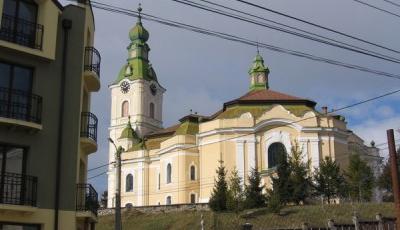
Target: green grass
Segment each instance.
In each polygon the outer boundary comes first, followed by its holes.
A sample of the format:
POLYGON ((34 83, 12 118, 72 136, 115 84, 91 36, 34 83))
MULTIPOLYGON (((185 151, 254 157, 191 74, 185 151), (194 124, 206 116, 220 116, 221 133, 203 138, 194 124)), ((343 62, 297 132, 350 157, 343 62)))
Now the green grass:
MULTIPOLYGON (((215 214, 209 211, 205 212, 188 211, 150 214, 135 211, 123 213, 123 229, 126 230, 180 229, 200 229, 200 225, 201 215, 203 214, 205 229, 240 229, 239 226, 247 221, 253 224, 255 229, 280 228, 301 227, 302 223, 307 222, 310 226, 321 227, 326 226, 327 219, 334 219, 336 223, 351 223, 352 215, 355 211, 362 220, 374 220, 377 213, 381 213, 384 217, 394 217, 394 207, 393 203, 387 203, 379 204, 370 203, 364 204, 320 205, 312 205, 287 207, 282 210, 280 215, 269 213, 266 209, 248 210, 238 214, 232 213, 225 213, 215 214)), ((114 225, 114 216, 101 216, 97 225, 97 230, 112 230, 114 225)))

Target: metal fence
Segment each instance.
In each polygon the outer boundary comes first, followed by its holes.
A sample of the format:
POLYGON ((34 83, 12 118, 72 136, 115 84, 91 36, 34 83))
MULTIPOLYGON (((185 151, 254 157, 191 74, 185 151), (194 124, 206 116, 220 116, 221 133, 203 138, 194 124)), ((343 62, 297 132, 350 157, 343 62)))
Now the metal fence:
POLYGON ((96 142, 97 142, 97 134, 98 120, 96 116, 92 113, 88 112, 82 112, 81 119, 81 129, 80 136, 83 137, 89 138, 96 142))
POLYGON ((5 204, 17 205, 21 205, 36 206, 37 198, 37 177, 30 176, 22 174, 12 173, 6 172, 0 174, 0 203, 5 204))
POLYGON ((79 211, 89 211, 91 212, 97 216, 97 212, 99 207, 98 200, 98 195, 95 189, 89 184, 77 184, 76 210, 79 211))
POLYGON ((86 46, 85 51, 84 70, 88 71, 92 71, 96 73, 99 78, 100 76, 100 71, 101 57, 99 51, 93 47, 87 47, 86 46))

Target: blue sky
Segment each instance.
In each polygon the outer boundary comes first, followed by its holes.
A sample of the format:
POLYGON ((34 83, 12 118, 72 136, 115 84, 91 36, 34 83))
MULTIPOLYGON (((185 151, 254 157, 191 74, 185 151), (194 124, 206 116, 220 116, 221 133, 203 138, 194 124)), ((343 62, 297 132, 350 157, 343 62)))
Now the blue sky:
MULTIPOLYGON (((256 49, 250 46, 194 33, 150 22, 144 21, 144 25, 150 33, 149 44, 151 48, 150 59, 160 82, 167 90, 164 99, 164 127, 171 125, 188 113, 190 109, 208 115, 220 109, 223 103, 247 93, 249 83, 247 70, 256 53, 256 49)), ((400 80, 392 79, 321 63, 261 49, 266 64, 270 69, 270 89, 293 95, 312 99, 318 103, 317 108, 326 105, 329 109, 336 108, 391 91, 400 89, 400 80)), ((142 6, 145 13, 219 31, 237 35, 261 42, 292 49, 392 73, 399 73, 399 65, 316 43, 254 25, 184 6, 170 0, 142 0, 142 6)), ((381 44, 400 51, 400 19, 364 6, 350 0, 304 0, 300 1, 280 0, 251 0, 255 3, 381 44)), ((99 152, 90 155, 89 169, 108 162, 108 128, 110 121, 110 93, 108 86, 116 77, 119 70, 127 58, 128 32, 136 22, 135 18, 94 9, 96 23, 95 46, 102 54, 101 91, 92 95, 92 111, 99 117, 99 152)), ((349 128, 355 130, 368 144, 372 139, 378 144, 386 141, 385 130, 389 128, 400 128, 399 102, 400 94, 389 97, 341 112, 346 118, 349 128)), ((231 0, 216 0, 216 2, 247 11, 260 16, 305 29, 382 53, 396 57, 400 55, 388 52, 318 29, 257 9, 246 6, 231 0)), ((107 1, 97 1, 136 10, 139 0, 119 0, 107 1)), ((90 181, 100 193, 107 188, 106 174, 90 181)), ((396 8, 381 0, 369 1, 369 3, 400 13, 400 8, 396 8)), ((104 172, 106 168, 89 172, 89 177, 104 172)))

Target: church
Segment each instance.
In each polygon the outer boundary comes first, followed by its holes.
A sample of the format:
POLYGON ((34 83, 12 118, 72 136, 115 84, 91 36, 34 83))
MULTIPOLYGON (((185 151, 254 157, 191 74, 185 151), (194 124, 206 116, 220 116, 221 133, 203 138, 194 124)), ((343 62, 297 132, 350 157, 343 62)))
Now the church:
MULTIPOLYGON (((312 170, 318 167, 320 161, 326 156, 330 156, 339 163, 342 168, 347 167, 349 154, 359 154, 378 173, 378 165, 381 160, 378 149, 372 144, 368 147, 361 138, 347 128, 347 123, 343 116, 329 113, 324 106, 320 111, 316 109, 316 102, 272 90, 268 84, 269 72, 261 55, 257 52, 248 72, 249 78, 249 89, 247 93, 223 104, 220 110, 209 116, 190 114, 179 119, 179 123, 164 129, 162 119, 163 96, 166 91, 160 84, 155 71, 149 60, 148 32, 144 27, 139 16, 138 21, 129 33, 130 43, 128 47, 128 57, 115 80, 109 87, 111 91, 111 120, 108 134, 118 146, 122 146, 126 151, 122 153, 121 196, 121 206, 140 206, 197 203, 204 203, 209 201, 219 161, 223 161, 228 171, 236 168, 246 184, 246 178, 252 168, 259 170, 262 176, 262 182, 266 187, 271 186, 269 178, 276 168, 277 154, 290 154, 293 146, 298 146, 311 163, 312 170)), ((115 148, 110 144, 109 151, 108 188, 108 207, 115 207, 115 176, 116 170, 113 163, 115 159, 115 148)))

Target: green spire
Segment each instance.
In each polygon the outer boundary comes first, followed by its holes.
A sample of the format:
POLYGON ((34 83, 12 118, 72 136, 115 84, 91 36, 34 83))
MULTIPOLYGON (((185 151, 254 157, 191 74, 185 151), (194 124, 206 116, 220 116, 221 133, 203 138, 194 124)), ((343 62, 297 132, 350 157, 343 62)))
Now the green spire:
POLYGON ((136 144, 140 142, 141 141, 137 134, 134 130, 131 125, 130 119, 130 115, 129 118, 128 123, 127 125, 122 132, 119 138, 120 139, 126 139, 124 138, 131 139, 133 142, 133 144, 136 144))
POLYGON ((257 49, 257 54, 254 59, 252 64, 248 72, 250 76, 251 79, 250 90, 269 89, 268 80, 269 68, 264 65, 264 61, 262 57, 259 53, 258 48, 257 49))
POLYGON ((129 37, 131 42, 127 48, 128 50, 128 57, 127 62, 121 69, 114 84, 119 84, 119 82, 125 79, 133 80, 142 79, 150 81, 157 81, 156 74, 149 61, 148 56, 150 49, 147 43, 149 37, 149 33, 142 24, 141 17, 141 13, 142 9, 139 3, 138 13, 139 11, 138 20, 134 27, 129 31, 129 37))

